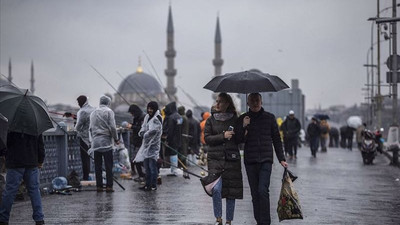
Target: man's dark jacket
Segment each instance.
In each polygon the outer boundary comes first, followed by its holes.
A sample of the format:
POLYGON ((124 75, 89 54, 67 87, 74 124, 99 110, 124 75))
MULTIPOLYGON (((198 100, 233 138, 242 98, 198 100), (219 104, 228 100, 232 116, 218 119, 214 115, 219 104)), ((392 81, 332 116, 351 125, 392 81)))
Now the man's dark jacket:
POLYGON ((33 168, 38 166, 38 165, 43 163, 45 156, 45 150, 42 135, 36 136, 21 133, 13 132, 9 132, 7 138, 6 166, 8 168, 33 168))
POLYGON ((263 163, 266 162, 273 163, 273 148, 276 154, 279 161, 285 161, 284 153, 283 152, 281 139, 277 123, 274 115, 265 111, 262 107, 259 112, 254 112, 250 111, 240 116, 237 123, 235 127, 235 138, 238 143, 245 143, 244 152, 244 160, 245 164, 263 163), (250 117, 250 123, 247 127, 243 128, 243 119, 246 115, 250 117), (245 130, 249 131, 245 137, 245 130))
POLYGON ((172 148, 166 147, 165 150, 165 155, 169 156, 172 155, 176 155, 178 150, 181 145, 182 133, 182 127, 183 121, 182 117, 178 114, 176 104, 175 102, 170 102, 172 103, 167 104, 165 108, 165 114, 166 116, 164 120, 163 127, 163 137, 164 135, 166 143, 172 148))
POLYGON ((130 113, 132 110, 132 112, 134 116, 132 126, 131 128, 132 130, 131 140, 133 145, 138 148, 141 146, 142 142, 142 137, 138 136, 140 135, 138 134, 141 128, 142 124, 144 120, 145 115, 141 109, 136 105, 131 105, 129 109, 130 113))

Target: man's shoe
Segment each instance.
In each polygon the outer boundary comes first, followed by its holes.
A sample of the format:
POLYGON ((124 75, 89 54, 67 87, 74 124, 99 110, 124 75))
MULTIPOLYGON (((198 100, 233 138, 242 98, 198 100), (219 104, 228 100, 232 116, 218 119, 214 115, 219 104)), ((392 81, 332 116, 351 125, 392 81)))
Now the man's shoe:
POLYGON ((97 187, 96 191, 99 192, 103 192, 103 188, 99 187, 97 187))
POLYGON ((150 191, 150 188, 146 186, 141 186, 143 187, 139 187, 140 190, 149 191, 150 191))
POLYGON ((151 187, 151 191, 156 191, 157 189, 157 187, 151 187))
POLYGON ((115 191, 114 190, 112 187, 107 187, 106 190, 106 192, 110 193, 115 191))
POLYGON ((43 221, 36 221, 36 223, 34 224, 39 225, 44 225, 46 223, 43 221))
POLYGON ((0 220, 0 225, 8 225, 8 222, 1 222, 0 220))

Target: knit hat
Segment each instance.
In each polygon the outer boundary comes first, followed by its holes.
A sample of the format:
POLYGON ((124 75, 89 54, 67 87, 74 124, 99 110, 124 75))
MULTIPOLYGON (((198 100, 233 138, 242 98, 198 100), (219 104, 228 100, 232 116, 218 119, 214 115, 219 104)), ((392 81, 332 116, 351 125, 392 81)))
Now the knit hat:
POLYGON ((80 106, 81 107, 86 103, 87 99, 88 98, 84 95, 80 95, 77 99, 79 107, 80 106))

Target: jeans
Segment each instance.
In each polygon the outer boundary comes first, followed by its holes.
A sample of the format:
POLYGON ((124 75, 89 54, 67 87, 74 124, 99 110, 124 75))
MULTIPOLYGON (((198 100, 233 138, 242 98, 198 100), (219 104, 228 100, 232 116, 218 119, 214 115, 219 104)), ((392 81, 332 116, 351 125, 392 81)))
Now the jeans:
MULTIPOLYGON (((212 193, 213 204, 214 216, 217 218, 222 218, 222 194, 221 196, 222 188, 222 179, 220 179, 213 188, 212 193)), ((226 221, 232 221, 234 216, 235 203, 235 199, 226 199, 226 221)))
POLYGON ((83 176, 82 180, 89 180, 90 166, 90 157, 87 152, 89 148, 85 142, 81 139, 80 140, 80 157, 81 155, 82 168, 83 176))
POLYGON ((157 164, 157 160, 151 158, 148 158, 144 159, 144 165, 146 172, 146 187, 150 188, 155 188, 157 184, 158 171, 157 164))
POLYGON ((39 187, 40 187, 39 180, 39 170, 36 166, 35 168, 10 168, 7 170, 6 181, 6 186, 4 191, 2 195, 2 201, 0 207, 0 222, 8 222, 9 220, 11 210, 16 194, 23 178, 29 195, 30 196, 33 213, 32 218, 36 221, 43 221, 44 215, 42 209, 41 197, 39 187))
POLYGON ((96 179, 96 186, 99 188, 103 188, 102 166, 102 162, 104 157, 104 161, 106 173, 106 187, 111 188, 113 187, 113 176, 112 172, 113 164, 113 152, 114 151, 111 150, 104 152, 95 151, 94 154, 95 169, 96 179))
POLYGON ((253 206, 254 216, 256 220, 258 225, 267 225, 271 224, 270 209, 269 188, 272 169, 272 163, 264 162, 266 163, 262 163, 250 164, 245 165, 251 192, 253 206))

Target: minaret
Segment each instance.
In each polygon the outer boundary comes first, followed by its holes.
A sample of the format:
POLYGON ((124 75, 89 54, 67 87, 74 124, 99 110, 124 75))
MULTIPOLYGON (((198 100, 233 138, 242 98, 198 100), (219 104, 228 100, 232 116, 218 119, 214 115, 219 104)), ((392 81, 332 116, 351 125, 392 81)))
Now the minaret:
POLYGON ((12 69, 11 58, 9 58, 8 73, 8 80, 11 84, 12 82, 12 69))
POLYGON ((165 91, 168 96, 170 100, 174 101, 177 99, 175 95, 177 91, 176 86, 175 88, 174 77, 175 77, 177 72, 175 68, 174 67, 174 59, 176 55, 176 51, 174 49, 174 32, 172 16, 171 6, 169 6, 169 11, 167 29, 167 50, 165 51, 165 55, 167 58, 167 68, 165 71, 165 73, 167 77, 167 85, 165 91))
POLYGON ((32 93, 33 95, 35 91, 34 84, 35 80, 34 79, 34 66, 33 61, 32 59, 31 66, 31 81, 30 79, 31 85, 30 90, 32 93))
MULTIPOLYGON (((223 60, 222 57, 222 49, 221 45, 222 41, 221 36, 219 21, 219 17, 218 15, 217 20, 215 36, 215 57, 212 61, 215 68, 215 76, 217 76, 221 75, 222 71, 223 60)), ((215 101, 216 98, 216 94, 214 93, 213 92, 212 96, 215 101)))

